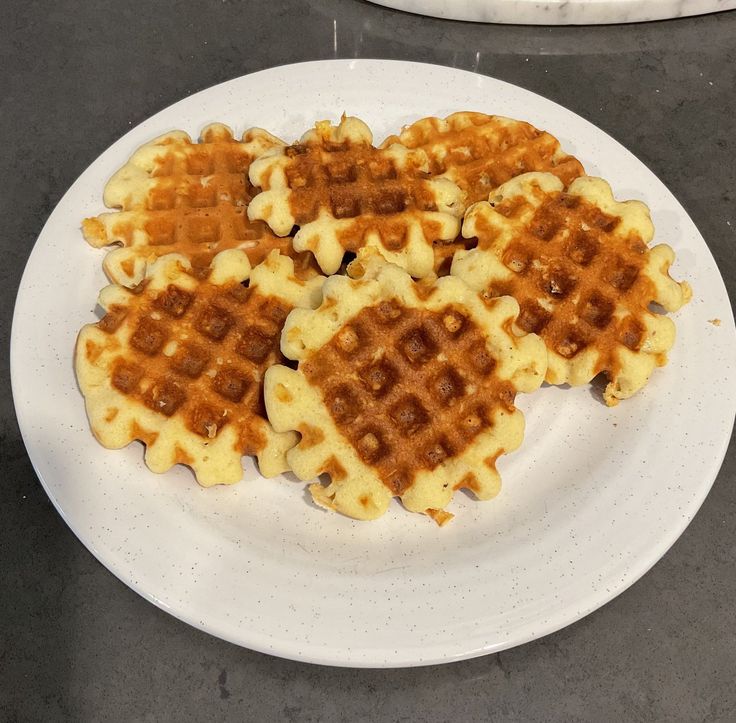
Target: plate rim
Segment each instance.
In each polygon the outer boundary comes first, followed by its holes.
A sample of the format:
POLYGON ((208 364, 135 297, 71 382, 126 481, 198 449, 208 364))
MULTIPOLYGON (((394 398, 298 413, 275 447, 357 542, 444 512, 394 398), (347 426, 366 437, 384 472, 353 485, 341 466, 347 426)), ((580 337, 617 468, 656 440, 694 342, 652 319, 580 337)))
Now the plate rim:
POLYGON ((546 0, 541 3, 530 0, 501 0, 492 5, 480 0, 474 0, 459 8, 447 4, 445 0, 423 0, 423 4, 410 7, 406 0, 368 0, 377 6, 422 17, 426 17, 449 21, 469 22, 477 24, 493 24, 532 26, 601 26, 617 24, 629 24, 697 16, 730 10, 736 6, 735 0, 691 0, 689 5, 676 15, 668 8, 658 6, 655 0, 570 0, 546 0))

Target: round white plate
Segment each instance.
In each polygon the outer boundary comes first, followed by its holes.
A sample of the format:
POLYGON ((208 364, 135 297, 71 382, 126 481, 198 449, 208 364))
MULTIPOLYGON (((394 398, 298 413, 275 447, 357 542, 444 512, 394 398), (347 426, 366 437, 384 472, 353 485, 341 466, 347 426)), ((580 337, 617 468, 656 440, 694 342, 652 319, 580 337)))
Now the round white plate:
POLYGON ((133 129, 98 158, 72 186, 49 218, 28 261, 16 303, 11 352, 13 390, 19 423, 31 460, 50 498, 76 535, 107 568, 147 599, 190 624, 238 644, 288 658, 350 666, 410 666, 467 658, 514 646, 560 628, 589 613, 625 589, 655 563, 683 531, 707 494, 724 456, 734 416, 734 324, 726 291, 710 252, 689 217, 663 184, 622 146, 588 122, 548 100, 498 80, 448 68, 403 62, 355 60, 314 62, 271 69, 227 82, 182 100, 133 129), (106 451, 92 438, 71 363, 77 329, 95 319, 95 298, 106 282, 100 267, 103 253, 86 246, 79 229, 81 218, 101 212, 104 182, 139 145, 170 129, 182 128, 194 135, 208 122, 225 121, 238 132, 259 125, 291 141, 318 119, 337 119, 343 111, 365 118, 379 139, 418 117, 471 109, 525 119, 559 137, 564 148, 582 160, 590 174, 606 176, 619 198, 637 197, 650 204, 659 240, 673 245, 679 257, 672 274, 690 280, 696 298, 676 315, 679 337, 668 366, 655 372, 650 385, 636 397, 609 410, 589 388, 547 388, 517 400, 527 419, 526 439, 520 450, 499 462, 504 488, 494 501, 478 502, 460 493, 450 507, 457 518, 444 529, 395 505, 378 522, 362 523, 315 508, 295 478, 263 480, 248 459, 243 483, 233 486, 202 490, 185 467, 157 476, 145 469, 139 443, 120 451, 106 451))

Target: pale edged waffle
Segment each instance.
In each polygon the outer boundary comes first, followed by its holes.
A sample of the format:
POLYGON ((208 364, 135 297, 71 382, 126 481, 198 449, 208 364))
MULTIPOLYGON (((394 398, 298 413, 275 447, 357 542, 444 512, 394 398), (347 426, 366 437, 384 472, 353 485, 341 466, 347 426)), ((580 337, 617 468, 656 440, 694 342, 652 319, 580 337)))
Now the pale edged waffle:
POLYGON ((312 251, 323 273, 332 274, 339 269, 346 251, 355 253, 362 248, 373 248, 385 258, 407 270, 414 277, 421 278, 430 275, 434 268, 433 242, 454 240, 460 231, 460 219, 465 208, 464 195, 451 180, 440 177, 429 177, 428 156, 421 150, 409 150, 397 143, 382 150, 374 147, 372 134, 366 124, 357 118, 344 117, 336 127, 325 121, 320 122, 297 143, 287 147, 274 147, 251 164, 249 174, 251 183, 262 190, 249 204, 248 215, 252 221, 264 220, 278 236, 289 234, 297 226, 292 245, 297 252, 312 251))
POLYGON ((99 322, 85 326, 79 333, 75 354, 75 369, 93 433, 103 446, 118 449, 137 439, 146 444, 145 462, 152 471, 163 472, 178 463, 190 466, 201 486, 237 482, 242 476, 241 456, 256 456, 261 473, 268 478, 287 470, 285 451, 296 443, 296 434, 275 432, 266 418, 262 396, 262 378, 267 367, 283 359, 279 351, 280 330, 289 311, 296 306, 317 306, 323 277, 313 277, 307 281, 295 277, 293 260, 274 251, 252 271, 246 252, 234 248, 218 254, 207 269, 193 269, 190 261, 178 253, 161 256, 148 267, 143 281, 134 289, 112 284, 101 291, 98 302, 106 313, 99 322))
POLYGON ((633 395, 646 384, 655 367, 664 365, 675 338, 675 322, 656 310, 655 304, 672 313, 692 297, 689 285, 672 280, 668 271, 676 256, 667 244, 648 247, 655 233, 647 206, 639 201, 617 202, 605 180, 585 176, 577 178, 566 188, 557 176, 545 173, 528 173, 515 178, 495 190, 488 202, 478 202, 468 209, 463 226, 463 236, 477 238, 477 248, 456 253, 451 272, 490 298, 509 294, 519 302, 521 311, 517 323, 522 330, 539 334, 547 345, 549 360, 546 379, 551 384, 585 385, 601 372, 609 378, 603 396, 609 406, 633 395))
POLYGON ((307 481, 325 473, 331 479, 327 487, 317 482, 309 486, 315 503, 358 519, 373 519, 382 515, 395 495, 408 510, 429 515, 441 525, 453 516, 444 509, 457 489, 468 488, 480 499, 492 498, 501 488, 496 463, 498 457, 517 448, 523 439, 524 417, 514 405, 516 392, 536 390, 544 378, 547 354, 538 336, 511 332, 519 305, 510 296, 486 302, 458 278, 448 276, 432 282, 414 282, 407 272, 372 255, 361 254, 349 269, 359 279, 333 275, 323 285, 323 303, 315 310, 293 310, 287 318, 282 335, 281 349, 288 358, 299 362, 296 370, 276 364, 265 375, 265 401, 269 418, 277 432, 299 432, 300 443, 286 453, 294 474, 307 481))
POLYGON ((246 174, 253 159, 270 149, 284 144, 265 130, 254 128, 246 131, 240 139, 235 138, 230 128, 215 122, 203 128, 198 143, 182 130, 169 132, 138 148, 126 163, 109 180, 104 189, 104 204, 116 210, 83 220, 82 229, 85 238, 93 247, 120 246, 109 251, 103 262, 104 271, 113 283, 134 287, 145 275, 146 266, 160 256, 170 253, 181 253, 196 267, 204 269, 218 252, 231 248, 240 248, 246 251, 252 264, 257 264, 274 249, 292 254, 290 239, 276 237, 264 223, 247 219, 246 208, 254 192, 246 174))
POLYGON ((410 149, 421 149, 427 153, 432 175, 443 175, 455 181, 466 194, 468 204, 486 199, 492 190, 514 177, 527 172, 550 172, 558 176, 566 185, 584 173, 581 163, 562 149, 558 140, 548 132, 540 130, 526 122, 501 116, 467 111, 453 113, 443 119, 432 117, 423 118, 403 128, 399 134, 390 136, 381 145, 382 149, 398 142, 410 149))

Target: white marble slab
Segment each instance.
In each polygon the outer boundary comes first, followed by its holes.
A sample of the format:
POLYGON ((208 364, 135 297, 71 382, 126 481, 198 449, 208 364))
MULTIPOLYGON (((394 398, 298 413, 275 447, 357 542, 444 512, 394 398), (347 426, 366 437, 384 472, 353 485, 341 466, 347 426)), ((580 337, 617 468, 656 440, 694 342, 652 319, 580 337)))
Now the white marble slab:
POLYGON ((736 0, 370 0, 377 4, 409 12, 441 18, 479 22, 540 25, 579 25, 641 22, 697 15, 728 10, 736 8, 736 0))

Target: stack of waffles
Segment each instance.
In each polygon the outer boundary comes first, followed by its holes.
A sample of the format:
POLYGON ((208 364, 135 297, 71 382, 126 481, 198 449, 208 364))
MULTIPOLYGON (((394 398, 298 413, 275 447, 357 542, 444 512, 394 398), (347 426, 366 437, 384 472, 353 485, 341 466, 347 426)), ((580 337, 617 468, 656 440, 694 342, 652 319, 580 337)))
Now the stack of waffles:
POLYGON ((83 222, 84 237, 95 247, 111 247, 102 264, 112 284, 100 292, 103 319, 80 330, 74 363, 93 433, 104 446, 115 449, 142 440, 149 468, 160 473, 177 464, 189 465, 202 486, 240 481, 243 455, 254 456, 264 477, 290 470, 307 482, 315 503, 357 519, 379 518, 396 496, 407 510, 427 515, 441 525, 453 517, 446 509, 457 489, 467 489, 480 499, 492 498, 501 489, 496 460, 521 445, 525 421, 515 402, 517 393, 532 393, 544 383, 582 385, 601 375, 608 379, 602 399, 611 406, 641 390, 675 342, 671 313, 690 300, 690 288, 668 276, 675 252, 664 243, 651 247, 654 231, 646 205, 637 201, 616 201, 606 181, 586 176, 580 161, 564 152, 556 138, 522 121, 462 111, 445 119, 423 118, 377 146, 366 123, 348 116, 335 125, 322 120, 291 146, 259 128, 247 131, 239 141, 223 124, 206 127, 198 143, 182 132, 169 133, 140 148, 107 184, 103 200, 113 210, 83 222))

